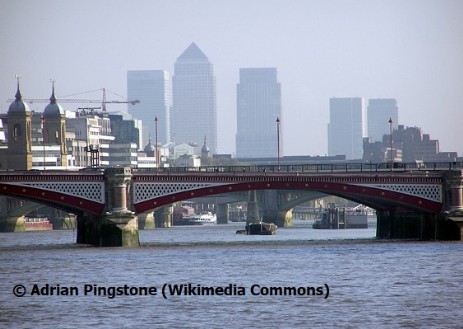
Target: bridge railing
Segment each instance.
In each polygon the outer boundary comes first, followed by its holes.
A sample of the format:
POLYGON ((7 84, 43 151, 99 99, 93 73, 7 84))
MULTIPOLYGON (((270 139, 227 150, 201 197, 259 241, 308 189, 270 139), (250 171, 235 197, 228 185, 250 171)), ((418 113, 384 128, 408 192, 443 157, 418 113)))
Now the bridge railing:
POLYGON ((156 171, 161 172, 184 173, 236 173, 240 172, 247 173, 293 173, 297 172, 304 173, 319 173, 352 172, 384 172, 391 171, 396 172, 419 171, 438 171, 456 169, 463 169, 463 162, 437 162, 423 163, 394 163, 392 167, 390 163, 334 163, 324 164, 314 163, 308 164, 286 165, 258 165, 222 166, 183 167, 174 167, 154 169, 134 169, 135 172, 151 172, 156 171))

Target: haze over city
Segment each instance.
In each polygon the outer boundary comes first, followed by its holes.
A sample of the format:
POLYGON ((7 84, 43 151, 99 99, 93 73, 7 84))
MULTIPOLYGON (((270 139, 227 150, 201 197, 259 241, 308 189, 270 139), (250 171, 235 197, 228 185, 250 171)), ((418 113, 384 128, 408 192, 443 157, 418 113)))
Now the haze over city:
MULTIPOLYGON (((48 98, 51 93, 50 78, 54 78, 57 98, 103 88, 125 97, 127 93, 127 70, 167 70, 173 74, 174 61, 194 41, 213 63, 217 86, 218 148, 220 153, 234 153, 236 128, 236 85, 239 81, 239 68, 276 67, 282 90, 282 123, 284 155, 325 155, 327 151, 327 124, 329 120, 329 97, 396 98, 399 106, 399 124, 419 127, 433 139, 440 139, 440 151, 455 151, 463 155, 461 132, 463 95, 463 20, 463 2, 458 0, 362 1, 275 1, 217 1, 209 0, 187 1, 114 1, 0 0, 0 112, 6 112, 16 90, 15 73, 21 74, 21 91, 24 98, 48 98)), ((100 99, 100 92, 79 95, 75 98, 100 99)), ((109 104, 108 111, 127 110, 127 106, 109 104)), ((41 112, 47 104, 30 104, 30 109, 41 112)), ((77 104, 61 104, 67 110, 76 110, 77 104)), ((116 95, 108 94, 108 98, 120 100, 116 95)))

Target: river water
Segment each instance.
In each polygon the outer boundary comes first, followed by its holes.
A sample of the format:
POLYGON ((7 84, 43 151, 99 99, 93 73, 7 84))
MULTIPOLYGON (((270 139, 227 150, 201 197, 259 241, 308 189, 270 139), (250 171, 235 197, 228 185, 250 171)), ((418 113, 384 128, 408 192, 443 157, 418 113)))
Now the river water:
POLYGON ((244 227, 242 223, 208 226, 189 226, 140 231, 141 247, 132 249, 120 248, 98 248, 74 245, 75 231, 59 231, 15 233, 0 233, 0 328, 299 328, 463 328, 463 242, 376 241, 374 223, 367 229, 331 230, 314 230, 308 221, 296 221, 292 228, 279 228, 275 236, 248 236, 235 234, 236 230, 244 227))

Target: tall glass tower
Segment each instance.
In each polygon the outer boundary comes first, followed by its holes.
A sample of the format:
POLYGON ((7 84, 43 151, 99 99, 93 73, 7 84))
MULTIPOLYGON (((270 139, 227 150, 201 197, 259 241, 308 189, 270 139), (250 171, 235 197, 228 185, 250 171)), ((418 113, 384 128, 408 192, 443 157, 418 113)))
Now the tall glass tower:
POLYGON ((363 98, 358 97, 356 98, 330 98, 330 121, 328 125, 328 156, 345 155, 347 159, 362 159, 363 153, 363 138, 366 134, 365 109, 365 102, 363 98))
POLYGON ((368 105, 367 111, 368 125, 368 137, 370 137, 372 142, 382 141, 383 135, 387 134, 388 136, 390 133, 390 128, 389 119, 392 119, 392 128, 397 130, 398 124, 398 107, 396 99, 370 99, 368 105))
MULTIPOLYGON (((277 68, 242 68, 240 71, 240 81, 237 87, 237 123, 236 146, 236 157, 241 158, 277 157, 277 127, 276 122, 277 116, 281 121, 281 88, 280 84, 277 80, 277 68)), ((282 134, 280 130, 280 145, 282 145, 281 140, 282 134)))
POLYGON ((177 144, 184 143, 196 143, 199 147, 206 138, 211 154, 217 153, 217 119, 216 96, 216 82, 213 73, 213 66, 206 56, 196 44, 192 43, 177 59, 174 66, 173 87, 173 105, 171 115, 171 140, 177 144))
POLYGON ((138 145, 140 150, 148 143, 150 135, 153 143, 155 139, 155 117, 157 117, 157 131, 158 143, 165 144, 169 142, 170 134, 170 113, 172 101, 171 98, 171 84, 169 72, 162 70, 136 70, 127 72, 127 91, 128 99, 133 100, 139 100, 140 104, 128 104, 128 111, 133 117, 142 121, 142 141, 143 145, 138 145))

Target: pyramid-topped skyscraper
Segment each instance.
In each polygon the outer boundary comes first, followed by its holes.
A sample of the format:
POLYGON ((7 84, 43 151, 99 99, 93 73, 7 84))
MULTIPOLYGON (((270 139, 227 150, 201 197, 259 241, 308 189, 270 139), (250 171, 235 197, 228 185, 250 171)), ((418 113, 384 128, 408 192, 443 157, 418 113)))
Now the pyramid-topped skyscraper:
POLYGON ((171 113, 171 139, 175 144, 186 143, 195 143, 200 146, 206 136, 211 154, 217 153, 217 119, 216 96, 216 86, 215 77, 213 73, 213 66, 207 57, 195 43, 192 43, 177 59, 174 66, 173 87, 173 105, 171 113))

